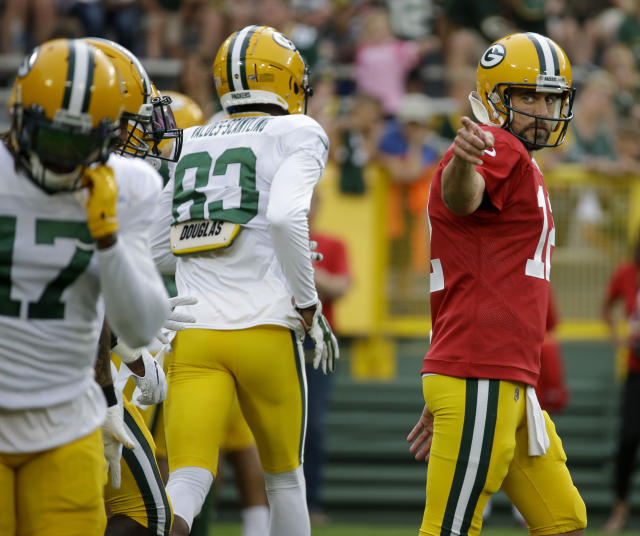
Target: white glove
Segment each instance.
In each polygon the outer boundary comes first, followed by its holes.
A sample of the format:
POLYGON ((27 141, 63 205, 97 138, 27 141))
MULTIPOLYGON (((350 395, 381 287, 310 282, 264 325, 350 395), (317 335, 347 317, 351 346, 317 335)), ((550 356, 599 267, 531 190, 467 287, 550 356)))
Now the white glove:
POLYGON ((309 244, 310 250, 310 257, 312 261, 322 261, 323 259, 323 254, 320 252, 316 251, 318 246, 318 245, 317 241, 310 240, 309 244))
POLYGON ((313 366, 316 371, 321 363, 322 369, 324 374, 333 373, 335 368, 335 360, 339 358, 339 349, 337 341, 328 322, 322 314, 322 305, 318 301, 311 325, 307 325, 303 317, 299 315, 306 334, 312 339, 315 344, 313 366))
MULTIPOLYGON (((168 318, 163 327, 171 331, 181 331, 185 328, 185 324, 194 323, 197 319, 192 315, 174 311, 176 307, 183 305, 194 305, 198 302, 197 298, 190 296, 178 296, 169 299, 169 304, 171 308, 171 311, 168 318)), ((160 332, 155 336, 163 344, 169 344, 169 340, 164 333, 160 332)))
POLYGON ((133 373, 132 376, 141 394, 135 399, 135 403, 141 405, 151 405, 160 403, 165 399, 167 392, 167 384, 166 377, 161 365, 151 355, 146 348, 141 348, 141 355, 145 370, 144 376, 139 376, 133 373))
POLYGON ((121 400, 119 399, 117 404, 107 408, 107 415, 102 427, 102 435, 104 450, 104 454, 107 461, 107 467, 111 474, 111 481, 113 489, 119 489, 121 484, 121 473, 120 464, 123 445, 127 448, 134 448, 134 444, 125 426, 123 417, 124 413, 121 400))

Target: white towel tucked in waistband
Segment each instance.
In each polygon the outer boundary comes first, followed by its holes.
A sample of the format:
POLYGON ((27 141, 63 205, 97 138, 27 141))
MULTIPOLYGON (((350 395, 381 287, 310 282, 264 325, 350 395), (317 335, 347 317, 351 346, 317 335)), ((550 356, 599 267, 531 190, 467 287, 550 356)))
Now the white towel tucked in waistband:
POLYGON ((528 430, 528 452, 529 456, 541 456, 547 453, 550 442, 546 429, 544 416, 533 386, 527 386, 526 393, 527 426, 528 430))

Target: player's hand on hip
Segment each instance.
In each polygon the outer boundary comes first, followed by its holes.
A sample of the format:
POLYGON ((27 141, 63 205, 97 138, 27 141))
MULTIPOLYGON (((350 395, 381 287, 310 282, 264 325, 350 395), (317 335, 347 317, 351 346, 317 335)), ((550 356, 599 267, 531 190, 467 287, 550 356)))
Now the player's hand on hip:
POLYGON ((458 157, 474 165, 481 165, 485 149, 491 149, 494 144, 494 138, 492 133, 484 130, 477 124, 464 115, 461 119, 462 127, 458 130, 452 145, 452 152, 458 157))
POLYGON ((314 369, 321 367, 324 374, 333 373, 335 369, 335 360, 339 358, 339 349, 337 340, 328 322, 322 313, 322 304, 318 302, 310 319, 310 310, 299 312, 300 320, 305 332, 313 341, 315 345, 313 364, 314 369))
POLYGON ((104 165, 86 169, 82 177, 82 184, 88 188, 89 194, 85 208, 87 216, 87 224, 92 237, 96 240, 115 233, 118 229, 118 223, 116 209, 118 194, 118 190, 113 171, 110 167, 104 165))
POLYGON ((124 423, 124 413, 122 403, 120 397, 118 397, 118 403, 107 408, 107 415, 102 427, 102 436, 104 449, 104 453, 111 476, 112 487, 119 490, 121 482, 121 470, 120 465, 123 446, 127 448, 134 448, 134 443, 127 430, 124 423))
POLYGON ((411 443, 409 450, 415 455, 415 459, 429 461, 431 447, 433 436, 433 425, 434 419, 433 415, 425 404, 422 414, 420 418, 407 437, 407 442, 411 443))

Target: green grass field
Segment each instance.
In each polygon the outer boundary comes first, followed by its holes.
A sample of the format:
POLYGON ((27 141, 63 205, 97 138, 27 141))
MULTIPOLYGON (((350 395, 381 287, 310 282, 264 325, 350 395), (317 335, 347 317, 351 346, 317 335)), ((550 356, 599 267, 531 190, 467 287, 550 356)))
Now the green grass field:
MULTIPOLYGON (((417 536, 418 527, 396 526, 363 525, 341 524, 334 524, 324 527, 312 528, 312 536, 417 536)), ((230 523, 216 523, 210 526, 209 536, 241 536, 241 529, 239 524, 230 523)), ((524 529, 516 528, 503 528, 489 527, 482 530, 482 536, 524 536, 529 533, 524 529)), ((619 536, 637 536, 638 532, 631 530, 619 533, 619 536)), ((589 535, 598 536, 602 534, 600 531, 587 529, 589 535)))

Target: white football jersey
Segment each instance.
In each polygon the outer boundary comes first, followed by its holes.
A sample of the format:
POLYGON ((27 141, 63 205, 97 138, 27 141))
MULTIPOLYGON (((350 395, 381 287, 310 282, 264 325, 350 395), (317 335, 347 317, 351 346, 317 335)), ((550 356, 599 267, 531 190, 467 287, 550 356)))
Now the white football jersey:
MULTIPOLYGON (((198 303, 185 309, 198 320, 188 327, 211 329, 239 329, 272 324, 293 328, 301 325, 291 304, 294 295, 301 307, 317 302, 308 245, 308 224, 306 216, 313 189, 323 172, 328 156, 328 138, 322 127, 307 115, 266 116, 258 115, 232 118, 185 130, 181 156, 163 193, 152 233, 152 251, 159 266, 169 272, 173 259, 179 295, 197 296, 198 303), (171 225, 190 221, 223 221, 240 224, 240 232, 228 247, 179 256, 172 259, 169 253, 169 229, 171 225), (279 217, 272 212, 281 210, 284 221, 295 206, 304 217, 293 222, 291 233, 297 240, 288 251, 291 261, 277 257, 269 222, 279 217), (271 200, 272 187, 279 192, 281 199, 271 200)), ((207 228, 213 231, 215 227, 211 223, 207 228)))
MULTIPOLYGON (((104 304, 101 295, 99 267, 95 245, 87 227, 84 201, 86 190, 48 195, 22 173, 15 173, 13 159, 4 144, 0 144, 0 230, 0 408, 11 410, 48 407, 66 402, 86 391, 94 381, 94 364, 104 312, 104 304)), ((107 163, 113 169, 119 191, 117 209, 119 223, 118 242, 137 245, 148 242, 147 236, 151 213, 161 189, 161 178, 148 164, 112 155, 107 163)))

